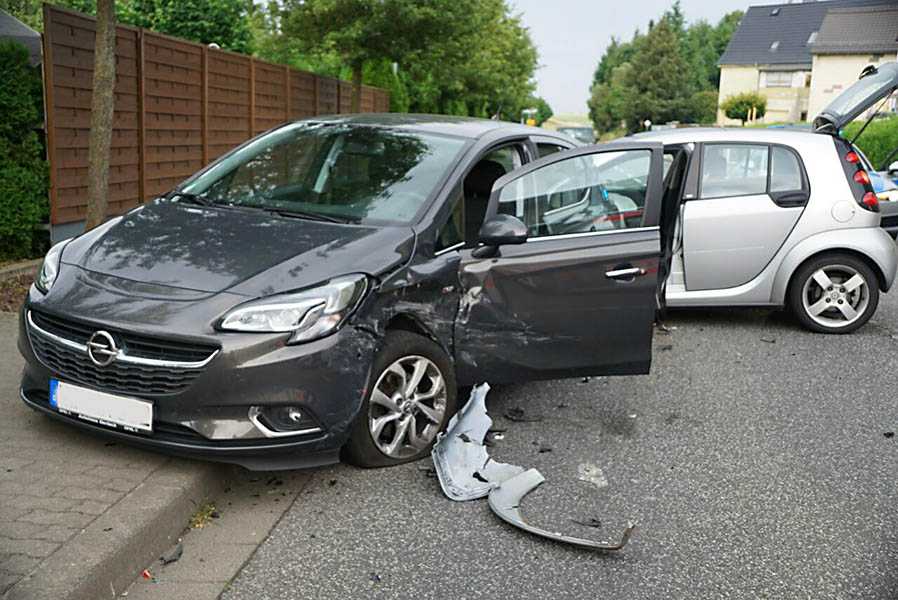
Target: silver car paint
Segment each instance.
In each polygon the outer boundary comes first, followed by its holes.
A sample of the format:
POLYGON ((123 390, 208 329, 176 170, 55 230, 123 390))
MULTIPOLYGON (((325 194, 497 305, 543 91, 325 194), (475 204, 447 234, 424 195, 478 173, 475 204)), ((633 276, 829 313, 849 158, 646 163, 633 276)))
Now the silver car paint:
MULTIPOLYGON (((784 239, 757 232, 757 228, 773 228, 769 222, 751 224, 752 230, 742 232, 742 236, 753 236, 779 248, 772 252, 770 260, 753 279, 738 285, 731 285, 736 278, 730 271, 743 274, 756 267, 739 258, 724 261, 693 274, 705 285, 714 285, 712 289, 691 289, 693 275, 689 261, 683 262, 682 249, 675 258, 666 294, 668 306, 713 306, 752 305, 779 306, 785 303, 788 283, 796 268, 807 259, 822 252, 844 250, 856 252, 874 261, 883 277, 881 288, 884 292, 892 287, 898 267, 898 251, 893 240, 880 227, 880 215, 860 208, 853 198, 832 137, 824 134, 784 130, 718 129, 685 129, 645 134, 639 137, 669 144, 683 144, 691 142, 750 142, 781 144, 793 148, 802 158, 810 183, 810 198, 797 223, 784 239)), ((710 252, 712 236, 704 240, 704 248, 710 252)), ((686 200, 686 208, 691 203, 710 202, 706 200, 686 200)), ((684 229, 684 237, 691 229, 687 222, 684 229)), ((728 199, 737 203, 745 197, 728 199)), ((739 247, 739 243, 730 243, 730 247, 739 247)), ((691 243, 684 238, 684 245, 691 243)))

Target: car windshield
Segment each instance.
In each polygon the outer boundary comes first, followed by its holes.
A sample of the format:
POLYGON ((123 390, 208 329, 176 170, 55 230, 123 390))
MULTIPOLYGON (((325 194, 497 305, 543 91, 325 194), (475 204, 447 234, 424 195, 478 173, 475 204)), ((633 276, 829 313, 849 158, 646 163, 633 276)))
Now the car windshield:
POLYGON ((377 127, 342 124, 298 123, 285 126, 256 139, 220 161, 186 185, 180 192, 196 197, 209 204, 258 208, 299 216, 349 222, 406 224, 412 221, 456 158, 465 142, 458 138, 393 130, 377 127))

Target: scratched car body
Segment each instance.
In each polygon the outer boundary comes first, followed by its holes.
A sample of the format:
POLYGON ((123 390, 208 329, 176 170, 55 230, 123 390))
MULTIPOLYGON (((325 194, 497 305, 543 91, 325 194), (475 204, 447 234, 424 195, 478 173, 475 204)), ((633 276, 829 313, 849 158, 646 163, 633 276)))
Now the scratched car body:
POLYGON ((494 383, 600 374, 621 375, 649 372, 651 341, 663 246, 671 228, 661 216, 662 146, 656 142, 629 142, 577 148, 570 138, 516 124, 446 117, 373 115, 318 119, 287 124, 246 143, 164 196, 50 250, 22 309, 19 346, 26 359, 20 394, 28 406, 88 430, 159 450, 237 463, 252 468, 295 468, 346 459, 361 466, 386 466, 424 456, 457 407, 457 389, 485 380, 494 383), (562 210, 569 201, 588 208, 578 224, 562 210), (621 181, 616 166, 623 162, 642 174, 621 181))

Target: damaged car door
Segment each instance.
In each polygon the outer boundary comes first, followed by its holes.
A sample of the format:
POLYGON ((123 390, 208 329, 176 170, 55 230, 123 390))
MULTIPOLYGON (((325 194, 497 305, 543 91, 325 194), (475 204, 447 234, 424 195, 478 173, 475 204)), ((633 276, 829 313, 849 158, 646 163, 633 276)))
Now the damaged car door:
POLYGON ((622 142, 579 148, 547 156, 505 175, 494 184, 478 247, 462 251, 460 266, 461 300, 455 326, 455 347, 460 382, 489 381, 495 383, 592 375, 647 374, 651 363, 651 344, 661 250, 659 228, 661 218, 663 146, 656 142, 622 142))

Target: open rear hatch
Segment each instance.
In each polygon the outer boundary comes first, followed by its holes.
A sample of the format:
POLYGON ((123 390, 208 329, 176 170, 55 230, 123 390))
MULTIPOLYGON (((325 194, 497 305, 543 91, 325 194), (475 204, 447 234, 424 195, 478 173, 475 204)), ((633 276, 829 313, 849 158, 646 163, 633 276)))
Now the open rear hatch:
POLYGON ((882 99, 886 98, 898 88, 898 62, 888 62, 877 67, 869 66, 863 70, 858 80, 831 102, 814 120, 814 129, 817 131, 836 134, 845 126, 882 99))

